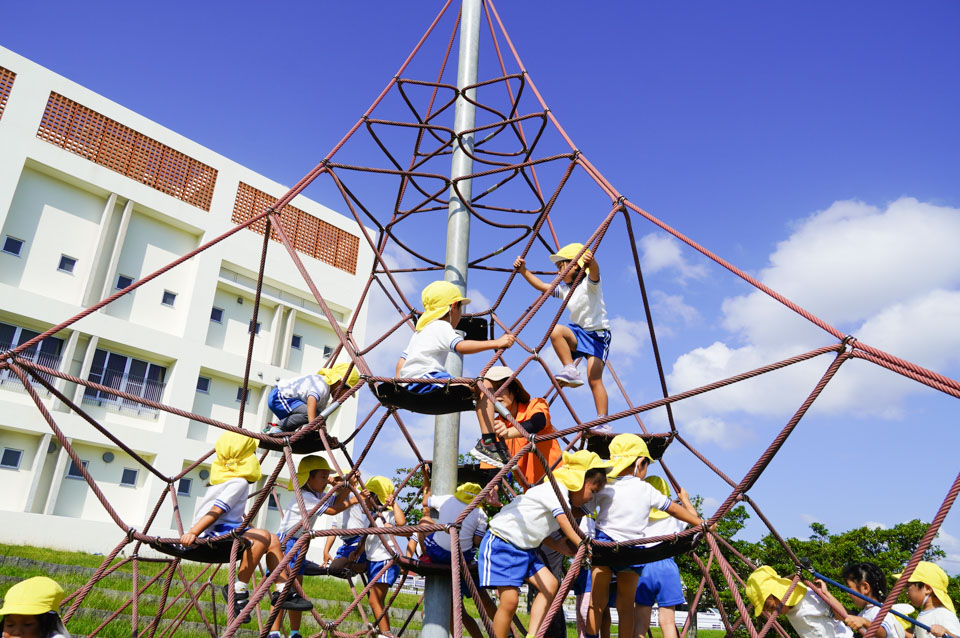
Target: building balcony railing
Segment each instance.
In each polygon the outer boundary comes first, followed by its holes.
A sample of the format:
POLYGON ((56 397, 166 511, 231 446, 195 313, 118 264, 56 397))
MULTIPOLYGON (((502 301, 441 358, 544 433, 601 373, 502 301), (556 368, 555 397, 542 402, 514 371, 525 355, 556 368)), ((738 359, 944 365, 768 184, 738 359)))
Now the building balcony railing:
MULTIPOLYGON (((140 376, 124 374, 108 369, 101 369, 93 368, 88 379, 125 393, 141 397, 150 401, 160 402, 163 394, 165 383, 159 382, 140 376)), ((110 393, 93 389, 88 387, 84 392, 82 403, 90 405, 100 406, 112 411, 133 413, 137 415, 156 419, 158 414, 156 409, 129 399, 122 398, 110 393)))
MULTIPOLYGON (((20 354, 20 358, 52 369, 59 370, 60 358, 49 354, 29 350, 20 354)), ((20 380, 12 371, 5 369, 0 371, 0 388, 16 392, 27 393, 20 380)), ((50 396, 49 392, 40 384, 34 382, 33 387, 41 396, 50 396)), ((0 342, 0 352, 5 352, 13 348, 16 344, 0 342)), ((57 380, 54 376, 41 373, 42 377, 52 384, 57 380)))

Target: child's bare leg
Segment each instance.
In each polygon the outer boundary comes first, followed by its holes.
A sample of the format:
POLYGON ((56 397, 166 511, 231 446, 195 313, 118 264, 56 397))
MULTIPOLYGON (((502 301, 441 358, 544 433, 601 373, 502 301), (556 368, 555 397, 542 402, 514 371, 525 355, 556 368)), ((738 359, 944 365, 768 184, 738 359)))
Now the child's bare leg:
MULTIPOLYGON (((243 535, 251 544, 247 551, 243 551, 240 567, 237 574, 238 582, 248 583, 251 578, 256 567, 265 553, 269 552, 280 552, 279 543, 275 535, 265 530, 259 529, 247 529, 243 535)), ((275 567, 279 561, 275 561, 272 566, 275 567)), ((268 556, 268 568, 271 560, 268 556)))
POLYGON ((569 326, 557 325, 551 332, 550 339, 554 349, 562 365, 570 365, 574 362, 572 353, 576 350, 576 338, 569 326))
POLYGON ((583 638, 587 630, 587 616, 589 612, 590 596, 586 594, 578 594, 576 597, 576 623, 578 638, 583 638))
MULTIPOLYGON (((482 434, 494 434, 495 407, 493 402, 482 392, 478 390, 476 401, 477 405, 476 412, 482 434)), ((493 383, 485 378, 482 382, 489 391, 493 392, 493 383)))
POLYGON ((618 572, 617 596, 616 603, 619 617, 618 634, 622 633, 623 637, 629 637, 634 635, 634 600, 639 578, 639 574, 631 570, 626 570, 618 572))
MULTIPOLYGON (((635 605, 634 622, 634 638, 641 638, 646 635, 647 631, 649 630, 652 612, 652 607, 638 604, 635 605)), ((661 607, 660 614, 663 611, 661 607)))
POLYGON ((374 617, 378 617, 383 613, 383 617, 378 621, 379 628, 382 633, 390 633, 390 627, 388 614, 384 613, 384 603, 389 586, 385 583, 376 583, 371 587, 369 595, 369 600, 374 617))
POLYGON ((611 638, 611 630, 612 618, 609 607, 605 607, 603 610, 603 616, 601 628, 601 638, 611 638))
POLYGON ((518 588, 512 587, 498 587, 499 601, 499 605, 493 620, 494 630, 496 638, 508 638, 512 621, 518 605, 519 599, 518 588))
MULTIPOLYGON (((282 632, 283 628, 283 621, 285 614, 285 610, 281 608, 275 619, 270 631, 282 632)), ((301 612, 291 612, 291 626, 292 622, 293 614, 295 613, 299 614, 301 612)))
POLYGON ((558 584, 556 579, 547 567, 543 567, 530 578, 529 582, 537 588, 538 592, 531 606, 528 630, 528 634, 536 634, 538 629, 544 618, 557 592, 558 584))
POLYGON ((602 359, 592 356, 587 358, 587 378, 593 395, 598 416, 606 416, 608 413, 608 396, 602 378, 605 365, 602 359))
POLYGON ((609 595, 609 587, 612 575, 611 569, 607 567, 593 567, 591 576, 592 584, 591 599, 589 611, 587 618, 587 633, 593 635, 599 634, 604 610, 608 607, 609 595))
MULTIPOLYGON (((675 607, 658 607, 658 621, 664 638, 678 638, 678 633, 675 618, 675 607)), ((695 616, 690 622, 696 622, 695 616)))

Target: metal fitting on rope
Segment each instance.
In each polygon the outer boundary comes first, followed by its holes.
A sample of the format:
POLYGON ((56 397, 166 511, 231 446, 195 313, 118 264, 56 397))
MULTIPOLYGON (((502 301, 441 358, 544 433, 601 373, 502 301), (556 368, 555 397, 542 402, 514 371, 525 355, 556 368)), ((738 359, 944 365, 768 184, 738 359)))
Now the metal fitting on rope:
POLYGON ((127 537, 127 542, 133 542, 134 538, 134 535, 136 532, 135 528, 131 527, 126 531, 127 537))
POLYGON ((841 344, 843 347, 843 352, 847 352, 853 349, 852 343, 856 342, 856 338, 852 335, 847 334, 842 340, 841 344))
POLYGON ((579 149, 575 149, 572 156, 572 160, 574 161, 578 160, 581 154, 581 152, 579 149))
POLYGON ((627 199, 624 195, 621 195, 617 198, 616 203, 621 206, 622 206, 627 199))

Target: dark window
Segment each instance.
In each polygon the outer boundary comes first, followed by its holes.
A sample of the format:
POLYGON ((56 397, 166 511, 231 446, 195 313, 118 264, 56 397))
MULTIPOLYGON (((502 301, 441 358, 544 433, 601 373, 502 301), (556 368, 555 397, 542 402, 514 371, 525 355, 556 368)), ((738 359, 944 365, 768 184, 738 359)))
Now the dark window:
MULTIPOLYGON (((60 362, 60 355, 64 340, 54 337, 48 337, 19 354, 22 358, 49 368, 58 369, 60 362)), ((23 344, 38 336, 39 332, 9 324, 0 323, 0 352, 8 350, 23 344)), ((0 385, 10 382, 19 384, 19 380, 10 370, 0 370, 0 385)), ((54 378, 43 375, 48 381, 53 382, 54 378)))
MULTIPOLYGON (((98 348, 95 352, 89 376, 90 381, 153 401, 160 401, 164 386, 166 368, 158 365, 98 348)), ((83 399, 101 404, 108 403, 139 411, 154 411, 134 401, 120 398, 107 392, 86 388, 83 399)))
POLYGON ((241 386, 237 389, 236 399, 237 403, 242 401, 243 393, 243 387, 241 386))
MULTIPOLYGON (((83 479, 83 475, 79 467, 71 459, 70 466, 65 477, 73 479, 83 479)), ((83 468, 86 469, 88 466, 88 461, 83 460, 81 463, 83 468)))
POLYGON ((279 506, 275 496, 271 493, 268 498, 268 509, 273 510, 278 510, 279 506))
POLYGON ((22 458, 23 451, 10 448, 4 448, 2 454, 0 457, 0 467, 11 469, 19 469, 22 458))
POLYGON ((191 489, 192 485, 192 479, 188 478, 181 478, 178 483, 177 492, 177 496, 190 496, 191 489))
POLYGON ((133 278, 122 274, 118 275, 115 288, 118 290, 121 290, 126 288, 133 284, 134 280, 133 278))
POLYGON ((302 346, 302 335, 293 335, 291 341, 291 348, 300 350, 302 346))
MULTIPOLYGON (((262 325, 261 321, 256 323, 255 334, 259 335, 262 325)), ((253 329, 253 323, 251 320, 248 325, 248 335, 253 329)))
POLYGON ((324 346, 323 353, 323 357, 326 358, 330 356, 331 353, 332 355, 333 350, 331 346, 324 346))
POLYGON ((164 290, 161 303, 168 306, 174 306, 177 295, 173 292, 164 290))
POLYGON ((211 312, 210 321, 217 323, 222 323, 223 315, 223 308, 213 307, 211 312))
POLYGON ((8 235, 4 240, 2 251, 15 256, 19 256, 21 252, 24 242, 8 235))
POLYGON ((196 391, 203 393, 209 393, 210 383, 211 382, 210 378, 199 376, 197 382, 196 391))
POLYGON ((66 255, 61 255, 60 261, 58 266, 58 270, 68 273, 73 273, 76 263, 76 258, 70 257, 66 255))
POLYGON ((136 486, 137 481, 139 472, 138 469, 124 468, 122 474, 120 485, 127 486, 136 486))

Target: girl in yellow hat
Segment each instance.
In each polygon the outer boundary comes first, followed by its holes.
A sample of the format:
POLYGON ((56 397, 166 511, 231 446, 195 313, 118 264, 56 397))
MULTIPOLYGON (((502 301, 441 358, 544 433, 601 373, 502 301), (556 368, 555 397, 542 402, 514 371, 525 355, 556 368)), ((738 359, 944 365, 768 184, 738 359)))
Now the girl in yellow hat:
MULTIPOLYGON (((315 374, 283 380, 269 392, 267 405, 279 421, 265 426, 264 432, 270 434, 280 434, 293 431, 313 421, 321 411, 326 408, 331 398, 338 395, 344 386, 351 387, 359 382, 359 371, 348 362, 341 362, 330 368, 322 368, 315 374), (344 378, 350 369, 349 377, 344 378)), ((335 404, 330 410, 331 414, 339 404, 335 404)))
MULTIPOLYGON (((570 323, 566 325, 556 325, 550 335, 552 345, 563 367, 554 377, 560 386, 578 387, 584 383, 574 363, 574 358, 586 358, 587 377, 593 396, 598 417, 608 415, 608 397, 602 381, 602 375, 609 352, 611 334, 601 287, 599 265, 592 251, 585 250, 552 294, 560 300, 568 299, 566 307, 570 314, 570 323), (586 269, 587 277, 571 292, 571 286, 579 275, 581 269, 586 269)), ((549 257, 561 273, 585 247, 580 243, 573 243, 565 246, 549 257)), ((522 257, 518 257, 513 265, 525 280, 538 291, 545 292, 551 287, 528 270, 522 257)), ((591 430, 596 434, 612 434, 612 429, 607 423, 591 430)))
MULTIPOLYGON (((949 580, 946 574, 939 566, 927 561, 920 561, 910 577, 905 591, 910 602, 919 610, 916 620, 930 626, 930 633, 917 625, 914 629, 914 638, 928 638, 928 634, 938 637, 948 634, 960 638, 960 625, 953 602, 947 592, 949 580)), ((898 579, 902 574, 894 574, 898 579)))
MULTIPOLYGON (((853 638, 850 628, 836 618, 831 607, 815 593, 804 585, 798 582, 789 596, 786 595, 791 583, 788 579, 780 577, 772 567, 762 566, 751 573, 747 580, 746 587, 747 596, 754 608, 753 613, 756 618, 764 613, 775 615, 784 614, 795 631, 803 638, 853 638)), ((826 585, 822 581, 818 581, 818 586, 825 591, 826 585)))
MULTIPOLYGON (((378 624, 380 632, 384 634, 390 634, 389 614, 385 612, 385 600, 388 589, 396 582, 401 568, 395 563, 385 570, 383 569, 392 558, 392 554, 378 534, 362 536, 360 547, 365 553, 368 559, 367 574, 368 582, 374 583, 370 589, 369 600, 374 616, 382 616, 378 624)), ((394 500, 395 485, 385 476, 374 476, 367 480, 364 495, 369 509, 374 518, 381 520, 383 526, 403 526, 406 522, 404 512, 394 500)), ((367 521, 365 526, 378 527, 378 521, 367 521)))
POLYGON ((24 580, 12 586, 6 593, 3 606, 0 610, 0 626, 3 638, 71 638, 58 614, 58 609, 65 595, 64 590, 53 580, 43 575, 24 580))
MULTIPOLYGON (((188 547, 194 545, 198 537, 218 536, 230 533, 240 528, 245 512, 245 506, 251 484, 259 480, 262 471, 255 455, 258 444, 256 440, 234 432, 225 432, 218 439, 215 445, 216 456, 211 468, 210 487, 197 504, 195 518, 189 530, 181 536, 181 544, 188 547)), ((248 583, 261 559, 266 553, 268 569, 274 569, 282 558, 282 551, 276 536, 265 529, 243 528, 242 535, 251 544, 243 553, 234 588, 235 594, 234 614, 238 615, 249 601, 248 583)), ((243 623, 249 622, 250 614, 243 616, 243 623)), ((226 584, 223 588, 224 598, 228 597, 226 584)))

